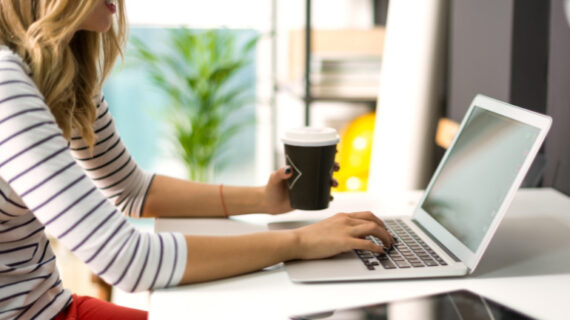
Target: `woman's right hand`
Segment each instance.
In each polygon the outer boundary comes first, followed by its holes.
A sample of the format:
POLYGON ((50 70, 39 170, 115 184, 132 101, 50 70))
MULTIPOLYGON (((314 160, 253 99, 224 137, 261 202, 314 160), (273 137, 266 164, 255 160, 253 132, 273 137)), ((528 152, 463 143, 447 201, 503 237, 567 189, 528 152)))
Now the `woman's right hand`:
POLYGON ((344 252, 356 249, 367 250, 378 253, 385 253, 385 249, 364 238, 367 236, 372 235, 381 240, 388 249, 390 249, 395 240, 387 230, 383 222, 371 212, 355 212, 353 213, 339 213, 329 218, 314 224, 293 230, 296 233, 298 241, 298 251, 296 256, 301 259, 315 259, 326 258, 344 252))
POLYGON ((355 212, 353 213, 340 213, 317 223, 300 228, 291 230, 273 231, 233 236, 206 236, 186 235, 187 257, 186 269, 182 279, 181 283, 192 283, 224 278, 258 270, 284 261, 296 259, 313 259, 326 258, 347 251, 358 249, 368 250, 379 253, 385 253, 383 248, 364 238, 372 234, 381 240, 385 246, 390 247, 394 240, 385 227, 382 221, 370 212, 355 212))

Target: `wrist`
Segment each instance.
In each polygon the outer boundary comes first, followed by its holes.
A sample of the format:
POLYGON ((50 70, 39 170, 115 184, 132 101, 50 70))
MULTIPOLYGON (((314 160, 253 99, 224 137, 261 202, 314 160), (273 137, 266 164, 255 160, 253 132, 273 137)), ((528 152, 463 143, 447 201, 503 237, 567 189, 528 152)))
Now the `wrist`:
POLYGON ((254 213, 262 213, 264 206, 264 191, 262 187, 252 187, 230 186, 224 184, 223 186, 219 185, 218 188, 218 197, 217 201, 219 204, 219 215, 224 216, 230 216, 254 213))
POLYGON ((301 237, 298 231, 296 229, 292 230, 275 231, 282 233, 285 238, 284 245, 285 252, 284 256, 283 261, 287 261, 292 260, 301 259, 303 251, 301 237))
POLYGON ((271 204, 267 197, 266 187, 264 186, 260 186, 262 187, 255 187, 254 191, 253 192, 255 197, 257 201, 256 206, 255 204, 256 210, 254 210, 258 213, 270 213, 271 209, 272 209, 271 204))
POLYGON ((225 185, 221 184, 219 186, 219 191, 220 201, 222 209, 222 214, 225 218, 229 218, 230 215, 227 209, 227 208, 224 197, 223 188, 223 186, 225 185))

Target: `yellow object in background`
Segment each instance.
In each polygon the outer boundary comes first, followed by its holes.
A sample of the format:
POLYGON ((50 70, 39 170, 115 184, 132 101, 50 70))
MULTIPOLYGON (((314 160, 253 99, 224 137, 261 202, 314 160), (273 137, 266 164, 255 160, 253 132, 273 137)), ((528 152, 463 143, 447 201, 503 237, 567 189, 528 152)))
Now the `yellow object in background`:
POLYGON ((339 186, 334 190, 339 191, 366 191, 368 183, 368 177, 369 171, 375 120, 375 113, 369 113, 357 118, 341 130, 340 137, 340 142, 338 146, 338 150, 335 161, 340 164, 340 170, 334 173, 334 177, 338 180, 339 186))

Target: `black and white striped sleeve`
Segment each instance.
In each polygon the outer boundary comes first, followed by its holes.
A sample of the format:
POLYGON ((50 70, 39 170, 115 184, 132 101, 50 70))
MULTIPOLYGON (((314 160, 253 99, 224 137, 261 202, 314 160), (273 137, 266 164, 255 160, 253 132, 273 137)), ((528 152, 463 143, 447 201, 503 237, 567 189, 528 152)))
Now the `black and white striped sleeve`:
MULTIPOLYGON (((95 184, 85 171, 76 162, 51 113, 33 82, 25 71, 24 65, 14 55, 0 56, 0 178, 6 181, 45 227, 48 233, 56 237, 107 282, 127 291, 138 291, 179 284, 186 264, 186 246, 184 236, 178 233, 147 234, 139 232, 130 225, 116 207, 122 202, 132 210, 140 212, 144 192, 150 183, 150 176, 140 173, 137 178, 121 185, 122 178, 129 175, 135 166, 128 165, 130 161, 113 153, 117 160, 103 173, 96 171, 103 176, 111 176, 116 172, 116 186, 95 184), (122 194, 111 203, 99 188, 122 194), (125 185, 132 184, 143 187, 131 189, 125 185), (126 193, 140 194, 132 197, 126 193)), ((97 181, 107 181, 108 177, 97 181)))
POLYGON ((97 98, 97 118, 94 128, 97 139, 92 151, 78 134, 71 138, 70 149, 75 160, 84 170, 101 192, 106 196, 125 214, 132 217, 140 217, 144 205, 144 201, 151 184, 153 176, 140 169, 140 168, 131 156, 122 141, 114 123, 105 99, 101 96, 97 98))

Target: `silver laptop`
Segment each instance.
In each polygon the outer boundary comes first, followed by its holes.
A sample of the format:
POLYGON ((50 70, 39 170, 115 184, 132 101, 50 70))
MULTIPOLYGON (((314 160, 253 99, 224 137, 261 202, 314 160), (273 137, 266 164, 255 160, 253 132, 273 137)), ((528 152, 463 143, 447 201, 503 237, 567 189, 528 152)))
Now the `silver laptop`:
MULTIPOLYGON (((544 140, 552 121, 550 117, 530 111, 478 94, 472 102, 450 147, 446 152, 411 217, 382 218, 390 230, 400 240, 387 255, 378 255, 370 252, 357 250, 341 254, 328 259, 286 262, 285 267, 291 280, 297 282, 312 282, 461 276, 472 273, 483 255, 544 140)), ((281 229, 291 227, 291 222, 282 223, 276 222, 269 225, 269 229, 281 229)))

